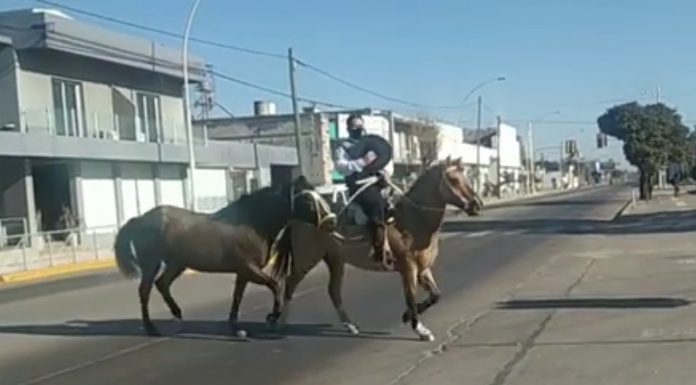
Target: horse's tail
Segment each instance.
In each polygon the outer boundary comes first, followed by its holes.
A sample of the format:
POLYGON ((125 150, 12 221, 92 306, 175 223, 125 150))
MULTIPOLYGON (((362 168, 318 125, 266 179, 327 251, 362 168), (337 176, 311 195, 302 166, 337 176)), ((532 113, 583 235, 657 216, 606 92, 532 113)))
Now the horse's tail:
POLYGON ((277 281, 284 280, 290 275, 292 268, 292 245, 291 228, 287 226, 281 230, 281 234, 274 249, 276 249, 271 251, 276 253, 274 262, 272 268, 272 273, 277 281))
POLYGON ((134 279, 140 277, 140 268, 134 244, 138 233, 141 229, 140 221, 137 217, 129 220, 117 233, 114 246, 116 263, 119 270, 122 275, 129 279, 134 279))

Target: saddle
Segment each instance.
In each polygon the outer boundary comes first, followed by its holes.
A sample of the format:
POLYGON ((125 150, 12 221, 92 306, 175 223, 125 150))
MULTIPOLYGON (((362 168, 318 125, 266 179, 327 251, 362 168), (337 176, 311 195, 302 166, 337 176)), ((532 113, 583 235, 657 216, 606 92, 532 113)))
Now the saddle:
MULTIPOLYGON (((351 233, 361 233, 368 234, 367 227, 368 221, 368 217, 361 206, 357 203, 353 201, 354 195, 349 198, 349 204, 343 209, 341 214, 339 217, 339 226, 342 232, 347 231, 351 233)), ((394 222, 394 204, 396 192, 392 184, 387 182, 386 187, 381 189, 384 198, 386 202, 386 209, 385 216, 387 225, 394 222)), ((369 177, 366 183, 375 183, 369 177)))

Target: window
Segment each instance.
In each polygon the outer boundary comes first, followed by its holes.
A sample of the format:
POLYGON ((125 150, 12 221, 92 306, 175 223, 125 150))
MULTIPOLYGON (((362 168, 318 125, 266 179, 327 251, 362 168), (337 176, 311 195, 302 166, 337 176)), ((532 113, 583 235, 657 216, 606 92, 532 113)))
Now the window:
POLYGON ((66 136, 84 136, 84 109, 81 83, 59 79, 53 79, 52 84, 55 125, 56 134, 66 136))
POLYGON ((158 142, 161 137, 162 128, 161 119, 161 108, 159 96, 145 93, 138 93, 137 96, 138 120, 138 140, 153 142, 158 142))

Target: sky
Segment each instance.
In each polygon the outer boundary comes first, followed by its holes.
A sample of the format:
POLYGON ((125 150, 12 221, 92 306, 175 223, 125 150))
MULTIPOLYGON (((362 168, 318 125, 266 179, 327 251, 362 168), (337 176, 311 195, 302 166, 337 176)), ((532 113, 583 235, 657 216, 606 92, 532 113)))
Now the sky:
MULTIPOLYGON (((493 124, 496 116, 517 127, 526 140, 527 120, 533 120, 534 148, 548 148, 545 157, 556 159, 561 141, 574 138, 583 156, 619 159, 625 166, 620 143, 610 140, 609 149, 595 149, 596 118, 612 105, 631 100, 655 102, 659 89, 660 101, 678 109, 691 128, 696 122, 696 78, 693 74, 696 55, 694 48, 696 2, 687 0, 430 0, 351 0, 346 2, 310 0, 238 1, 202 0, 193 24, 193 37, 285 55, 291 46, 297 58, 372 91, 428 107, 466 105, 458 109, 416 108, 372 96, 345 86, 319 74, 300 68, 297 74, 297 92, 301 96, 353 107, 373 107, 461 122, 471 128, 475 123, 476 112, 473 103, 479 94, 484 102, 483 124, 493 124), (464 97, 477 83, 504 75, 506 80, 489 84, 464 102, 464 97)), ((192 0, 121 0, 117 1, 55 0, 65 5, 182 34, 192 0)), ((192 52, 205 58, 218 72, 282 91, 289 91, 287 61, 191 43, 192 52)), ((236 115, 251 115, 253 100, 273 100, 281 111, 291 111, 289 100, 217 78, 216 99, 236 115)), ((181 40, 138 30, 66 11, 75 18, 150 38, 179 47, 181 40)), ((31 0, 0 0, 0 9, 49 7, 31 0)))

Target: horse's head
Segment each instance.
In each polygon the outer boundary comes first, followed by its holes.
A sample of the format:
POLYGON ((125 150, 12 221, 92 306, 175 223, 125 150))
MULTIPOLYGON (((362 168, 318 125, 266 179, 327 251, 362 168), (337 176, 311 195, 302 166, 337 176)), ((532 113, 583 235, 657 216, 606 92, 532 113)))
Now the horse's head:
POLYGON ((326 201, 314 188, 308 181, 305 176, 301 175, 293 180, 290 186, 290 218, 314 225, 325 230, 331 231, 335 230, 337 223, 337 218, 326 201))
POLYGON ((483 208, 483 203, 472 187, 468 179, 465 175, 465 171, 460 157, 454 160, 449 157, 436 166, 440 173, 440 193, 444 201, 449 204, 464 210, 468 215, 473 216, 479 215, 480 210, 483 208))

